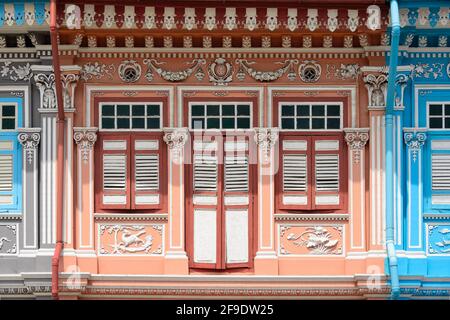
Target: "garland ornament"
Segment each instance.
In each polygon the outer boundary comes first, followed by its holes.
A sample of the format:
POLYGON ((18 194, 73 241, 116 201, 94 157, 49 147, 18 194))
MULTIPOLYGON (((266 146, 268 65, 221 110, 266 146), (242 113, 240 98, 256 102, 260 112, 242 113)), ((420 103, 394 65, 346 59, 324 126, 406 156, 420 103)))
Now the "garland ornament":
POLYGON ((201 66, 206 64, 206 59, 195 59, 191 62, 191 66, 186 69, 179 71, 171 71, 163 69, 159 66, 166 63, 164 62, 159 62, 154 59, 144 59, 144 64, 148 66, 145 76, 150 83, 154 78, 153 71, 157 73, 160 77, 167 81, 174 82, 178 82, 183 81, 190 77, 194 72, 196 77, 199 81, 203 80, 205 74, 201 66))
POLYGON ((242 59, 237 59, 235 63, 239 65, 239 69, 236 76, 241 82, 245 79, 245 72, 255 80, 262 82, 269 82, 277 80, 281 77, 287 72, 288 72, 287 76, 290 81, 294 81, 296 77, 296 73, 293 65, 298 65, 299 61, 295 59, 286 60, 283 62, 276 62, 276 64, 282 64, 282 67, 274 71, 259 71, 251 67, 255 62, 250 62, 246 60, 242 59))

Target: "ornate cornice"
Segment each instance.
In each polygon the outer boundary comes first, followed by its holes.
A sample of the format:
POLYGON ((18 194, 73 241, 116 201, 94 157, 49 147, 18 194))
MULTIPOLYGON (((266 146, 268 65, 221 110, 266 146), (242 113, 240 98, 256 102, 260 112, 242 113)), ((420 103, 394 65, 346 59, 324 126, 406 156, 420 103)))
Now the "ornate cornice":
POLYGON ((417 156, 423 146, 424 145, 427 138, 426 130, 422 130, 413 128, 404 128, 404 141, 408 148, 411 152, 413 161, 416 162, 417 158, 417 156))
POLYGON ((361 154, 364 150, 365 146, 369 139, 369 128, 344 128, 345 135, 345 139, 351 151, 353 151, 353 164, 359 164, 360 160, 361 154))
POLYGON ((81 152, 82 158, 84 162, 88 162, 89 158, 89 154, 92 149, 97 139, 97 134, 98 128, 90 127, 73 127, 74 133, 73 137, 81 152))
POLYGON ((28 162, 31 164, 33 162, 33 158, 36 150, 37 150, 41 137, 40 133, 42 129, 38 128, 19 128, 18 140, 26 153, 28 162))
POLYGON ((279 134, 279 128, 254 128, 255 134, 254 139, 256 143, 262 152, 263 156, 262 163, 268 163, 270 160, 270 154, 271 150, 278 140, 279 134))

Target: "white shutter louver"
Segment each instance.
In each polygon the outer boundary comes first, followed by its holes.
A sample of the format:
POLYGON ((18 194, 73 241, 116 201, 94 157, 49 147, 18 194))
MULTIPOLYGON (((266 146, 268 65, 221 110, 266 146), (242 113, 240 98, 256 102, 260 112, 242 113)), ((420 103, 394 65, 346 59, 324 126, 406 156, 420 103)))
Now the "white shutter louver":
POLYGON ((432 190, 450 190, 450 154, 432 154, 432 190))
POLYGON ((307 188, 307 158, 306 154, 287 154, 283 156, 283 191, 293 191, 306 192, 307 188))
POLYGON ((194 189, 197 191, 216 191, 218 181, 217 177, 218 173, 218 165, 217 156, 213 155, 194 154, 194 189))
POLYGON ((315 158, 315 166, 316 170, 315 174, 316 186, 316 191, 332 191, 339 192, 339 156, 332 154, 317 154, 315 158))
POLYGON ((5 192, 11 192, 13 189, 13 156, 11 155, 2 155, 4 154, 0 155, 0 191, 5 192))
POLYGON ((136 191, 159 190, 159 158, 157 154, 135 154, 135 187, 136 191))
POLYGON ((225 157, 225 192, 248 192, 248 161, 247 157, 243 156, 239 157, 225 157))
POLYGON ((105 190, 126 190, 126 176, 127 172, 126 163, 126 155, 104 154, 103 157, 103 186, 105 190))

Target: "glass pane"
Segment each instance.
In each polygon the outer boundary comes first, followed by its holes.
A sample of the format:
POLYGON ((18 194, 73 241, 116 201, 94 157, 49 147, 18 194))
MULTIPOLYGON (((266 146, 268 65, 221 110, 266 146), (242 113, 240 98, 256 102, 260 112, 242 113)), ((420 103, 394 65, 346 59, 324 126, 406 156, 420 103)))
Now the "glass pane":
POLYGON ((308 105, 298 105, 297 108, 297 116, 309 116, 310 114, 310 106, 308 105))
POLYGON ((235 119, 233 118, 223 118, 222 121, 222 128, 225 129, 234 129, 235 127, 235 119))
POLYGON ((292 105, 283 105, 282 108, 282 116, 294 116, 294 106, 292 105))
POLYGON ((219 105, 208 105, 207 108, 207 115, 210 116, 219 116, 220 114, 220 110, 219 105))
POLYGON ((147 121, 147 129, 156 129, 160 128, 160 118, 148 118, 147 121))
POLYGON ((250 119, 248 118, 238 118, 237 121, 237 128, 240 129, 245 129, 250 128, 250 119))
POLYGON ((327 115, 330 116, 340 116, 340 106, 336 105, 330 105, 328 106, 327 107, 327 115))
POLYGON ((225 116, 234 116, 235 114, 235 106, 233 105, 223 105, 222 108, 222 115, 225 116))
POLYGON ((294 123, 294 119, 292 118, 283 118, 281 121, 281 125, 282 129, 295 129, 294 123))
POLYGON ((429 122, 430 128, 442 128, 443 124, 442 122, 442 118, 430 118, 430 124, 429 122))
POLYGON ((445 115, 450 115, 450 105, 445 105, 445 115))
POLYGON ((117 128, 120 129, 129 129, 130 127, 130 119, 128 118, 118 118, 117 121, 117 128))
POLYGON ((135 116, 145 116, 145 106, 143 105, 133 105, 132 108, 132 115, 135 116))
POLYGON ((105 129, 114 129, 115 125, 115 123, 114 118, 102 118, 102 128, 105 129))
POLYGON ((328 118, 327 121, 327 129, 340 129, 340 119, 338 118, 328 118))
POLYGON ((103 105, 102 108, 102 115, 105 116, 114 116, 114 105, 103 105))
POLYGON ((325 114, 325 109, 323 105, 313 105, 312 108, 312 115, 315 116, 324 116, 325 114))
POLYGON ((297 121, 297 129, 310 129, 310 122, 309 118, 298 118, 297 121))
POLYGON ((143 118, 133 118, 132 121, 132 128, 135 129, 145 129, 145 119, 143 118))
POLYGON ((237 108, 237 115, 248 115, 249 117, 250 113, 250 106, 248 105, 238 105, 237 108))
POLYGON ((3 119, 2 122, 2 129, 7 130, 15 129, 15 119, 3 119))
POLYGON ((313 118, 312 121, 312 129, 324 129, 325 127, 325 120, 320 118, 313 118))
POLYGON ((147 105, 147 116, 159 116, 160 114, 160 105, 147 105))
POLYGON ((445 118, 445 128, 448 129, 450 128, 450 118, 445 118))
POLYGON ((130 114, 130 106, 128 105, 117 105, 117 115, 120 116, 129 116, 130 114))
POLYGON ((6 117, 10 117, 15 116, 15 106, 5 105, 2 108, 2 115, 6 117))
POLYGON ((191 115, 194 116, 204 116, 204 106, 202 105, 192 105, 191 110, 191 115))
POLYGON ((207 120, 207 129, 219 129, 220 127, 220 123, 219 118, 210 118, 208 119, 207 120))
POLYGON ((429 114, 432 115, 442 115, 442 105, 430 105, 429 114))
POLYGON ((192 124, 191 122, 192 129, 204 129, 204 119, 192 119, 192 124))

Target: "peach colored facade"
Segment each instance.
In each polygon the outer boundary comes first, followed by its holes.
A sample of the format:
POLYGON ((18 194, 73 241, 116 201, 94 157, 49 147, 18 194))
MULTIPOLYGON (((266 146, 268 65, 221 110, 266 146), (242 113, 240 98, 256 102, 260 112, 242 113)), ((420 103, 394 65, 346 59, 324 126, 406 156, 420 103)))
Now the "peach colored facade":
MULTIPOLYGON (((128 27, 106 28, 107 14, 115 10, 105 7, 104 21, 89 24, 89 17, 85 15, 81 29, 71 29, 61 24, 59 50, 65 99, 66 127, 65 178, 63 224, 64 247, 60 264, 59 295, 62 299, 176 297, 309 297, 386 298, 389 292, 384 264, 384 121, 386 30, 386 21, 372 30, 361 21, 367 18, 367 5, 354 6, 361 23, 353 29, 349 19, 355 12, 341 6, 336 8, 318 7, 319 13, 296 7, 296 15, 280 6, 274 15, 271 7, 257 8, 255 16, 260 25, 250 31, 250 23, 241 22, 231 29, 225 24, 208 30, 198 16, 193 31, 187 29, 189 21, 179 5, 175 8, 177 25, 169 29, 171 7, 156 8, 156 20, 166 22, 153 26, 136 27, 137 20, 128 27), (255 147, 256 160, 247 167, 248 190, 233 196, 222 190, 221 166, 217 167, 217 191, 213 197, 219 204, 206 203, 208 196, 197 198, 192 190, 195 167, 186 161, 195 152, 192 105, 201 104, 248 104, 251 110, 246 143, 255 147), (314 141, 316 148, 305 159, 318 159, 320 143, 339 141, 332 150, 339 160, 337 193, 306 193, 306 205, 296 207, 301 196, 284 194, 282 183, 283 152, 288 151, 289 134, 294 141, 314 141), (131 141, 153 142, 150 153, 158 155, 160 160, 156 170, 159 180, 158 191, 144 197, 153 204, 142 204, 138 194, 127 189, 128 195, 106 194, 102 189, 104 158, 107 146, 133 154, 131 141), (282 128, 283 104, 336 104, 340 106, 339 125, 333 130, 290 130, 282 128), (159 126, 153 130, 106 130, 103 109, 106 104, 159 104, 159 126), (214 220, 197 220, 196 206, 208 208, 201 212, 214 212, 214 220), (127 198, 130 204, 104 206, 104 200, 127 198), (291 32, 285 23, 296 17, 299 26, 291 32), (235 225, 227 212, 244 212, 235 225), (332 24, 335 12, 341 24, 336 32, 332 24), (266 15, 280 19, 273 29, 266 15), (200 264, 197 253, 206 255, 214 253, 200 264), (118 146, 117 141, 129 141, 124 148, 118 146), (234 253, 242 257, 233 262, 230 256, 234 253), (207 223, 217 227, 212 235, 207 223), (208 241, 216 238, 216 246, 208 241)), ((137 183, 130 174, 125 188, 137 183)), ((85 4, 82 14, 93 9, 85 4)), ((131 162, 130 172, 136 172, 135 163, 131 162)), ((245 7, 238 7, 238 20, 245 7)), ((213 12, 202 6, 197 11, 213 12)), ((314 171, 317 178, 319 166, 316 162, 314 171)), ((223 8, 216 8, 217 18, 223 8)))

